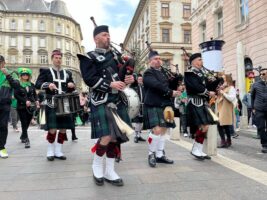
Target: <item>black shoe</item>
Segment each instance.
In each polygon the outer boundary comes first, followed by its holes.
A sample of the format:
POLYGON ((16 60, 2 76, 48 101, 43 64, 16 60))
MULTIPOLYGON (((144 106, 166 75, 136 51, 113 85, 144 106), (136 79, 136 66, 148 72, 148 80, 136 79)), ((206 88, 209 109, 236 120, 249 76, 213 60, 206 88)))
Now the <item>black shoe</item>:
POLYGON ((148 157, 148 163, 150 167, 155 167, 156 165, 156 158, 154 152, 152 155, 151 153, 148 157))
POLYGON ((47 159, 49 161, 54 161, 54 156, 48 156, 47 159))
POLYGON ((121 178, 114 180, 110 180, 106 178, 104 178, 105 182, 106 180, 107 182, 113 184, 111 185, 119 186, 123 186, 124 184, 122 179, 121 178))
POLYGON ((75 136, 72 136, 72 141, 78 140, 79 139, 75 136))
POLYGON ((172 164, 174 163, 174 161, 169 159, 168 159, 165 155, 159 158, 157 156, 156 161, 158 163, 172 164))
POLYGON ((26 143, 27 138, 23 139, 21 139, 21 143, 26 143))
POLYGON ((137 143, 138 143, 139 140, 137 136, 134 137, 134 142, 137 143))
POLYGON ((236 133, 231 137, 236 138, 240 135, 236 133))
POLYGON ((204 160, 204 157, 202 156, 198 156, 194 154, 191 152, 191 156, 192 155, 199 160, 204 160))
POLYGON ((54 156, 54 158, 61 160, 66 160, 67 159, 66 156, 62 156, 58 157, 59 156, 54 156))
POLYGON ((100 186, 104 185, 104 178, 103 177, 99 178, 98 178, 93 175, 94 180, 96 184, 96 185, 100 186))
POLYGON ((145 141, 147 140, 145 139, 140 136, 138 137, 138 141, 146 142, 145 141))
POLYGON ((25 142, 25 148, 30 148, 30 142, 28 138, 27 138, 25 142))
POLYGON ((210 160, 211 160, 211 157, 207 155, 202 157, 205 159, 210 160))
POLYGON ((263 153, 267 153, 267 147, 262 147, 261 153, 262 152, 263 153))

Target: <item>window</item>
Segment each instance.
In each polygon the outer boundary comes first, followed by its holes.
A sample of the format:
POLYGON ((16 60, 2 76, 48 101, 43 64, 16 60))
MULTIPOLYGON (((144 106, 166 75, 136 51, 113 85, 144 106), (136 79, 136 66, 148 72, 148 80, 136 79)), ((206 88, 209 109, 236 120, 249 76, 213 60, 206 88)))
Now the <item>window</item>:
POLYGON ((170 60, 168 59, 162 59, 162 65, 167 68, 170 69, 170 60))
POLYGON ((169 3, 162 3, 161 6, 161 16, 164 17, 169 17, 169 3))
POLYGON ((149 22, 149 8, 147 8, 146 11, 146 23, 148 26, 149 22))
POLYGON ((12 30, 16 30, 16 22, 13 18, 10 25, 10 29, 12 30))
POLYGON ((11 55, 10 58, 10 63, 12 64, 16 64, 16 55, 11 55))
POLYGON ((201 26, 201 41, 204 42, 206 41, 206 22, 204 22, 201 26))
POLYGON ((70 57, 66 57, 66 66, 70 66, 71 58, 70 57))
POLYGON ((28 31, 31 29, 31 25, 29 20, 26 20, 25 25, 25 30, 29 30, 28 31))
POLYGON ((56 47, 57 49, 61 49, 61 40, 59 39, 57 39, 56 47))
POLYGON ((31 55, 26 55, 25 58, 25 63, 27 64, 31 64, 31 55))
POLYGON ((66 48, 65 46, 67 52, 68 51, 70 50, 70 43, 68 42, 66 42, 66 48))
POLYGON ((39 47, 44 48, 42 47, 46 47, 46 39, 44 38, 40 38, 39 44, 40 42, 39 47))
POLYGON ((31 38, 30 37, 26 37, 25 40, 25 47, 30 47, 31 45, 31 38))
POLYGON ((56 27, 56 31, 57 33, 61 33, 61 25, 58 23, 56 27))
POLYGON ((66 35, 69 35, 70 33, 70 29, 68 25, 66 28, 66 35))
POLYGON ((39 30, 41 31, 45 31, 45 24, 43 20, 41 20, 39 26, 39 30))
POLYGON ((16 45, 16 37, 10 37, 10 45, 11 47, 15 47, 16 45))
POLYGON ((184 43, 189 44, 191 43, 191 30, 184 30, 184 43))
POLYGON ((248 4, 248 0, 238 0, 239 2, 239 20, 240 24, 241 24, 247 21, 248 19, 249 9, 248 4))
POLYGON ((183 4, 183 18, 189 18, 191 14, 191 5, 189 4, 183 4))
POLYGON ((170 42, 170 30, 168 29, 162 29, 162 42, 166 43, 170 42))
POLYGON ((40 58, 40 63, 43 64, 47 64, 48 62, 48 60, 47 55, 41 55, 40 58))
POLYGON ((223 15, 222 11, 221 11, 217 13, 217 35, 218 37, 222 35, 223 35, 223 15))

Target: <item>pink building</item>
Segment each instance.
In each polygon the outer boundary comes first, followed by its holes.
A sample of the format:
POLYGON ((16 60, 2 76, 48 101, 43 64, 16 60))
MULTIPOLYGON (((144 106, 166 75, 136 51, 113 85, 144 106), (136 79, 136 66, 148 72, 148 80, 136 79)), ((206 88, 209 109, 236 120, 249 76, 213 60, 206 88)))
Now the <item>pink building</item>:
MULTIPOLYGON (((250 68, 256 68, 260 66, 267 67, 267 0, 192 0, 192 13, 191 17, 192 21, 192 43, 193 52, 200 52, 199 45, 202 42, 207 41, 211 38, 225 41, 225 44, 222 49, 223 57, 224 71, 227 73, 232 73, 233 77, 237 82, 236 86, 240 89, 241 97, 249 87, 245 85, 248 80, 246 77, 250 68)), ((254 69, 255 75, 259 74, 254 69)))

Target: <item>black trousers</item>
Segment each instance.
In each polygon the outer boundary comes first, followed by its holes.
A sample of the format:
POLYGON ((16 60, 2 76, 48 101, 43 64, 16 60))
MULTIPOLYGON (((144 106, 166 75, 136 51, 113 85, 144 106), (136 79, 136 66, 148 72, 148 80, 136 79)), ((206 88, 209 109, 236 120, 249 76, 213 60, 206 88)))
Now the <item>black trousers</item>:
POLYGON ((183 133, 188 133, 187 128, 187 114, 180 114, 180 125, 181 123, 180 128, 183 133))
POLYGON ((0 105, 0 150, 4 149, 5 147, 6 142, 8 134, 8 123, 10 112, 10 105, 8 104, 3 104, 5 105, 0 105))
POLYGON ((252 125, 256 125, 255 119, 255 115, 252 111, 252 108, 247 108, 248 121, 248 125, 251 117, 252 119, 252 125))
POLYGON ((256 109, 255 118, 257 122, 257 131, 260 136, 261 140, 261 143, 263 147, 267 147, 267 111, 264 112, 257 110, 256 109))
POLYGON ((26 109, 27 108, 23 108, 21 109, 17 109, 18 113, 21 123, 22 129, 22 133, 20 137, 20 139, 24 139, 28 138, 28 129, 30 124, 33 117, 33 115, 29 113, 26 109))
POLYGON ((222 126, 218 125, 217 128, 218 126, 218 131, 222 141, 225 141, 225 134, 227 138, 227 140, 231 140, 231 135, 233 134, 233 130, 232 125, 224 125, 222 126))

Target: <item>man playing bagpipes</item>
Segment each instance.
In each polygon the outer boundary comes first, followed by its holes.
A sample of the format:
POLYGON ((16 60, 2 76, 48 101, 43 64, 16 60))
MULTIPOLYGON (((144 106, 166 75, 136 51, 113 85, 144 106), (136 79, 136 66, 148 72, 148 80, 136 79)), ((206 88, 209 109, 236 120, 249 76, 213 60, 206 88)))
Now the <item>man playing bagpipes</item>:
POLYGON ((17 100, 17 111, 21 122, 22 132, 20 139, 22 143, 25 143, 25 148, 30 148, 30 141, 28 135, 28 129, 34 114, 37 110, 38 107, 39 109, 39 101, 38 101, 36 92, 34 84, 31 81, 31 77, 32 73, 31 69, 22 67, 18 68, 18 70, 20 78, 20 87, 14 89, 14 95, 17 100))
POLYGON ((208 108, 208 103, 209 97, 214 97, 216 89, 219 83, 223 81, 220 77, 214 80, 209 80, 207 74, 203 70, 203 64, 200 52, 195 54, 191 55, 189 60, 191 67, 189 71, 185 73, 184 81, 186 88, 188 97, 187 112, 187 122, 190 129, 194 129, 195 139, 191 153, 195 157, 202 160, 206 159, 210 159, 212 158, 203 152, 203 144, 206 134, 208 130, 209 124, 213 124, 217 122, 215 122, 210 108, 208 108))
POLYGON ((61 67, 62 61, 62 54, 60 50, 54 50, 51 57, 53 65, 53 67, 47 68, 41 68, 40 73, 36 81, 35 85, 37 89, 45 90, 46 94, 46 101, 45 112, 46 124, 45 129, 48 130, 47 136, 48 146, 47 153, 47 157, 48 161, 52 161, 56 158, 62 160, 67 160, 62 151, 62 146, 64 142, 66 135, 66 129, 71 129, 75 126, 71 115, 59 116, 56 115, 56 106, 54 102, 54 98, 56 94, 70 93, 75 90, 75 85, 72 78, 72 73, 68 70, 66 70, 61 67), (55 141, 58 129, 59 131, 56 143, 55 141))
POLYGON ((144 103, 144 129, 152 129, 148 137, 149 149, 148 163, 150 167, 155 167, 157 162, 158 163, 173 164, 174 161, 167 158, 164 151, 165 147, 165 134, 168 128, 175 128, 174 117, 174 113, 172 108, 173 104, 172 97, 175 97, 179 95, 179 92, 169 87, 174 81, 176 86, 181 78, 178 76, 173 79, 167 76, 166 70, 163 69, 161 59, 157 51, 150 50, 149 55, 149 62, 150 68, 145 71, 143 78, 145 92, 144 103))
MULTIPOLYGON (((92 91, 90 99, 90 106, 91 114, 90 118, 91 124, 91 139, 99 139, 92 149, 94 156, 92 166, 94 182, 98 185, 104 185, 104 180, 116 186, 123 186, 123 181, 114 170, 114 161, 120 154, 119 144, 123 143, 128 141, 128 137, 122 129, 126 127, 128 129, 131 122, 127 112, 127 107, 123 102, 119 94, 125 88, 127 84, 134 83, 134 76, 123 73, 129 70, 133 70, 133 66, 128 65, 130 62, 123 63, 118 52, 111 49, 109 31, 107 25, 96 26, 93 32, 94 40, 96 44, 95 50, 87 53, 87 56, 77 55, 80 61, 80 67, 82 76, 85 83, 89 86, 92 91), (106 154, 106 168, 104 169, 104 154, 106 154), (123 127, 119 127, 120 123, 123 127)), ((134 131, 131 128, 130 131, 134 131)))

